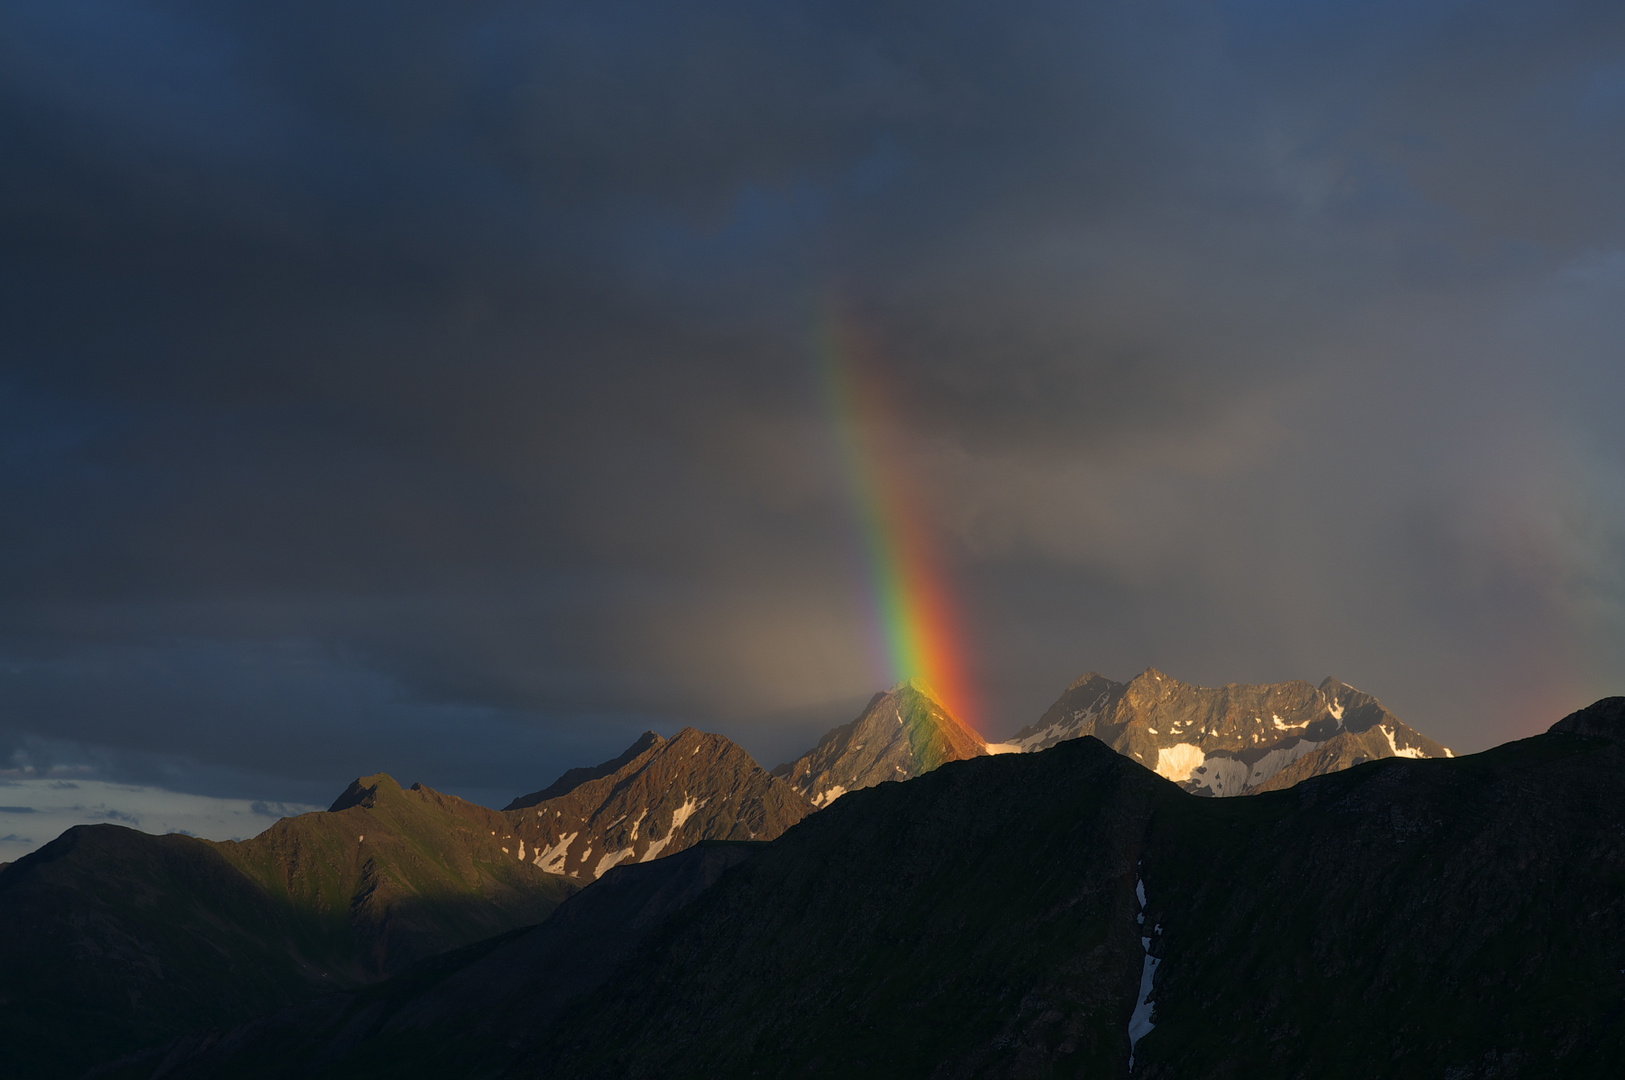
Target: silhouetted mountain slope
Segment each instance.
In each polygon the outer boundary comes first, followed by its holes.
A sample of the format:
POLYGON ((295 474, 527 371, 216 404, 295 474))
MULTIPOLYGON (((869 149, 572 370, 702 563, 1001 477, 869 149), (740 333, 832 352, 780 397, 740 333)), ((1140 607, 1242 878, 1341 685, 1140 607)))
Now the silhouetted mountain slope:
POLYGON ((800 758, 772 770, 817 807, 825 807, 845 793, 892 780, 904 780, 927 773, 944 763, 988 754, 984 740, 952 716, 918 680, 910 680, 874 697, 859 718, 827 733, 812 750, 800 758))
POLYGON ((1138 976, 1140 952, 1133 934, 1135 861, 1162 781, 1094 740, 1080 740, 1043 754, 952 762, 919 779, 857 791, 802 824, 727 878, 651 942, 651 948, 557 1027, 553 1041, 522 1062, 513 1075, 652 1077, 774 1076, 1081 1075, 1121 1074, 1127 1047, 1122 1032, 1138 976))
POLYGON ((285 1002, 378 979, 427 956, 544 919, 577 886, 503 854, 504 815, 421 787, 405 790, 386 776, 358 779, 330 810, 282 820, 252 841, 217 843, 181 836, 153 836, 114 826, 80 826, 0 872, 0 1029, 10 1061, 35 1060, 26 1076, 68 1076, 119 1051, 199 1027, 238 1023, 285 1002))
POLYGON ((678 916, 627 968, 569 1014, 511 1077, 1125 1076, 1147 942, 1157 959, 1149 1031, 1134 1049, 1136 1077, 1602 1076, 1625 1058, 1625 803, 1616 792, 1625 749, 1615 738, 1621 709, 1605 703, 1555 732, 1460 760, 1385 759, 1247 800, 1194 799, 1087 738, 1042 753, 957 763, 911 783, 862 791, 808 820, 678 916))
POLYGON ((180 835, 154 837, 113 825, 78 826, 0 872, 0 1077, 74 1077, 88 1065, 146 1041, 199 1026, 238 1021, 312 991, 322 974, 280 942, 299 928, 291 914, 204 841, 180 835))
POLYGON ((1625 807, 1614 778, 1625 763, 1625 699, 1614 698, 1559 722, 1550 733, 1456 760, 1388 760, 1307 781, 1288 792, 1164 815, 1145 869, 1152 923, 1160 922, 1156 1028, 1140 1046, 1143 1077, 1193 1079, 1238 1077, 1597 1077, 1614 1075, 1625 1056, 1625 807))
POLYGON ((425 961, 386 983, 289 1007, 231 1030, 193 1034, 95 1071, 100 1080, 200 1080, 223 1077, 258 1080, 297 1076, 311 1080, 433 1075, 463 1078, 497 1074, 544 1035, 564 1004, 599 986, 651 931, 694 900, 724 872, 759 851, 766 844, 705 841, 683 852, 650 863, 619 866, 566 902, 547 922, 425 961))
POLYGON ((1197 687, 1150 668, 1128 684, 1116 683, 1092 671, 1075 682, 1035 724, 1021 730, 1009 745, 1029 752, 1089 734, 1194 793, 1225 796, 1277 789, 1306 778, 1382 757, 1448 757, 1451 752, 1403 723, 1373 697, 1328 677, 1318 688, 1302 681, 1263 685, 1231 684, 1218 688, 1197 687))
POLYGON ((685 728, 670 740, 648 733, 621 758, 619 767, 598 777, 569 781, 569 774, 549 791, 570 783, 565 794, 532 802, 529 796, 514 801, 524 807, 505 811, 505 819, 518 845, 516 856, 542 869, 590 882, 615 865, 647 861, 680 851, 702 840, 772 840, 812 810, 811 805, 786 783, 768 774, 741 748, 724 737, 685 728))

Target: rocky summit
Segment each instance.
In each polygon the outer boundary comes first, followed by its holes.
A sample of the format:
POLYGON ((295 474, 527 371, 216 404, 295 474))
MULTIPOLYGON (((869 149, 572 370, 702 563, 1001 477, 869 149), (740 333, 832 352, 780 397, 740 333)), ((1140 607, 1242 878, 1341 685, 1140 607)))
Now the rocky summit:
POLYGON ((581 881, 593 881, 615 865, 644 862, 685 849, 703 840, 771 840, 814 809, 794 788, 762 769, 747 752, 725 737, 686 727, 669 740, 651 732, 640 738, 628 752, 598 768, 573 770, 545 791, 514 800, 505 811, 504 854, 548 872, 567 875, 581 881))
POLYGON ((1328 676, 1318 687, 1302 680, 1263 685, 1234 684, 1213 688, 1184 683, 1152 668, 1126 684, 1092 672, 1075 681, 1036 723, 1018 732, 1009 746, 1029 753, 1089 734, 1196 795, 1230 796, 1289 787, 1304 779, 1387 757, 1431 758, 1452 756, 1449 750, 1406 725, 1375 698, 1328 676))
POLYGON ((984 756, 989 752, 984 740, 952 715, 920 680, 911 679, 875 696, 857 719, 827 733, 811 751, 772 771, 815 806, 823 808, 847 793, 891 780, 904 780, 930 772, 946 762, 984 756))

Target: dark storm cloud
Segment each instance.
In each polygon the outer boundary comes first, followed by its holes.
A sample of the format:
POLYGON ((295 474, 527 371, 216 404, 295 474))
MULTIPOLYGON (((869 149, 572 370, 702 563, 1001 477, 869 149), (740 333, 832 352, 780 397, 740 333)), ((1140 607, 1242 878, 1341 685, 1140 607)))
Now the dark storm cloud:
POLYGON ((874 689, 850 519, 809 342, 835 309, 868 337, 899 414, 888 444, 927 500, 965 592, 997 732, 1025 722, 1085 666, 1123 678, 1149 663, 1200 681, 1342 676, 1378 693, 1427 732, 1471 747, 1532 728, 1618 682, 1625 500, 1607 408, 1619 395, 1625 17, 1612 4, 923 4, 10 2, 0 35, 0 350, 0 754, 17 769, 49 761, 222 794, 316 801, 351 775, 383 769, 496 799, 628 743, 643 726, 701 722, 777 761, 874 689))

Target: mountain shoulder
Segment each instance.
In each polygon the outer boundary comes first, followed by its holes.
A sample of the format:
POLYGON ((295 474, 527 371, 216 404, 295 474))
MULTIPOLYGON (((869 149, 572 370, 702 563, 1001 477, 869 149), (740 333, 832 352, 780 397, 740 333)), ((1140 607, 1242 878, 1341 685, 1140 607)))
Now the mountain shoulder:
POLYGON ((1615 696, 1602 699, 1559 720, 1548 729, 1549 733, 1578 735, 1625 743, 1625 697, 1615 696))
POLYGON ((552 784, 542 790, 517 797, 504 807, 504 812, 528 808, 545 801, 565 795, 584 784, 613 774, 648 750, 666 741, 655 731, 646 731, 626 750, 616 757, 594 766, 570 768, 552 784))

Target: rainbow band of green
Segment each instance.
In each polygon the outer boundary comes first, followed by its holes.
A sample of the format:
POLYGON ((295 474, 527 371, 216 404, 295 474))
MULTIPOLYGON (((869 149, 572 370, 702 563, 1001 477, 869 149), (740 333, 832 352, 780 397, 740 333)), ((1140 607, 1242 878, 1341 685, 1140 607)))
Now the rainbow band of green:
POLYGON ((832 314, 821 323, 816 346, 827 400, 851 496, 860 525, 873 612, 886 655, 885 662, 892 682, 921 679, 960 720, 970 722, 971 703, 956 606, 935 552, 929 521, 887 454, 881 435, 892 418, 877 380, 866 375, 861 341, 851 325, 832 314))

